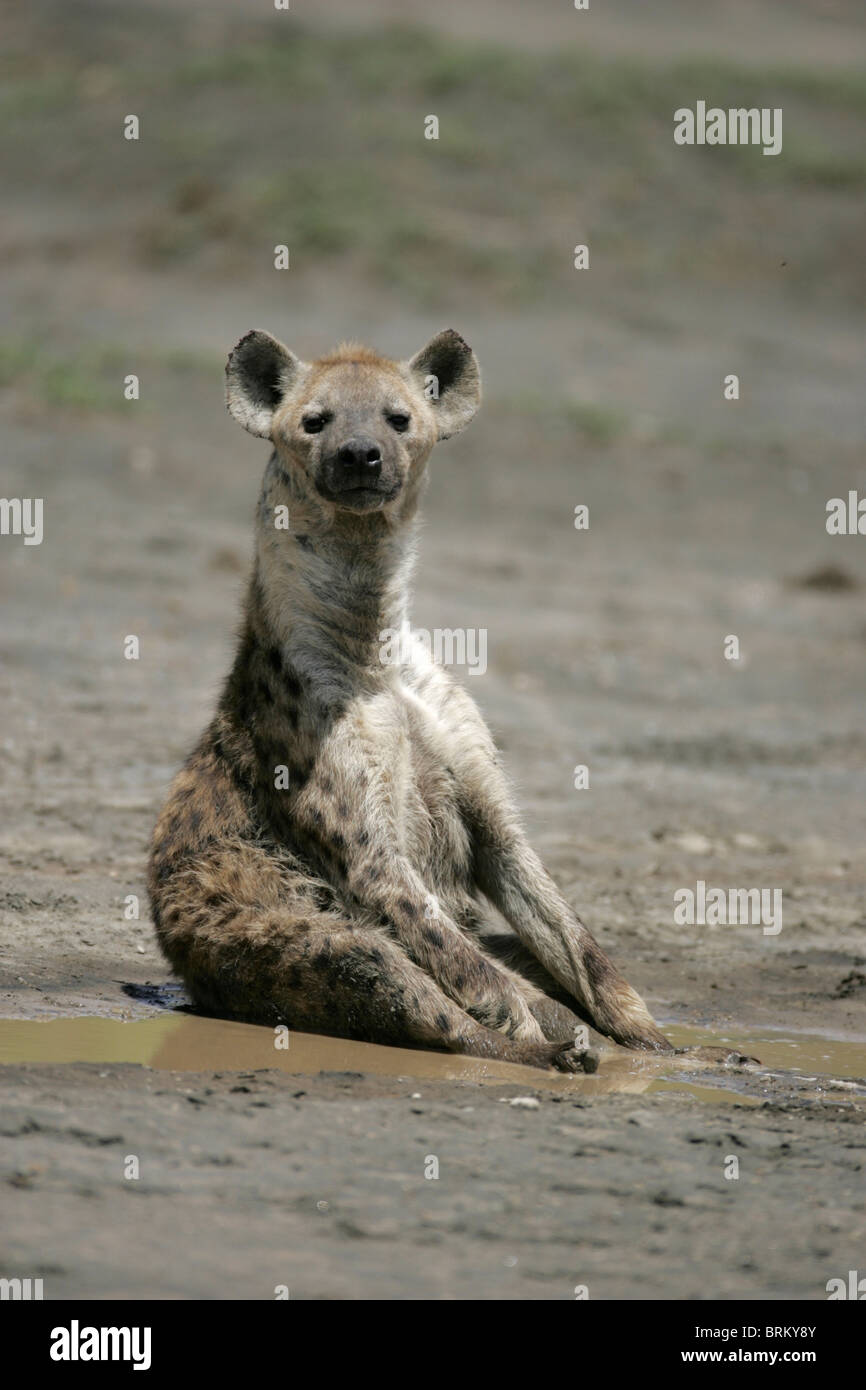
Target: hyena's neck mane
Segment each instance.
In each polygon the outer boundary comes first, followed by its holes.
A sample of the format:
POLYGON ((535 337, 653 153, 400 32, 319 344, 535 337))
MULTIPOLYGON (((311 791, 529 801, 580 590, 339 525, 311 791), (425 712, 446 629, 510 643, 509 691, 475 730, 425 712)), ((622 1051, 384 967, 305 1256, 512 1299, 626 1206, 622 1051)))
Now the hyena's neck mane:
POLYGON ((255 561, 247 602, 247 634, 268 652, 278 651, 283 665, 304 683, 313 699, 326 707, 379 687, 392 670, 380 658, 390 633, 400 631, 408 618, 411 577, 415 559, 417 497, 407 498, 401 515, 334 513, 315 497, 298 496, 274 458, 267 470, 257 515, 255 561), (289 509, 278 518, 289 527, 275 525, 280 505, 289 509))

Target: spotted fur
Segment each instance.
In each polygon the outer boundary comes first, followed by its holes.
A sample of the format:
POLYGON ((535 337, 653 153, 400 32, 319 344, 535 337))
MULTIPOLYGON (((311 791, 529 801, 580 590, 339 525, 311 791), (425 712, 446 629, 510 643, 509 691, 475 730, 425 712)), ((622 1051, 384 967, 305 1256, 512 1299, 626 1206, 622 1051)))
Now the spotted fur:
POLYGON ((382 634, 407 619, 417 511, 432 446, 467 425, 481 398, 475 356, 458 334, 446 330, 409 361, 398 364, 354 343, 307 364, 266 333, 250 333, 235 347, 227 366, 228 409, 246 429, 273 442, 256 515, 256 548, 237 653, 213 719, 176 779, 154 832, 149 870, 152 911, 162 949, 201 1007, 225 1015, 369 1041, 435 1048, 575 1070, 574 1027, 580 1018, 626 1046, 659 1049, 668 1046, 644 1006, 570 908, 525 840, 493 740, 471 697, 417 644, 398 666, 381 662, 382 634), (486 902, 501 911, 515 935, 489 933, 486 902), (288 508, 289 529, 276 525, 281 508, 288 508))

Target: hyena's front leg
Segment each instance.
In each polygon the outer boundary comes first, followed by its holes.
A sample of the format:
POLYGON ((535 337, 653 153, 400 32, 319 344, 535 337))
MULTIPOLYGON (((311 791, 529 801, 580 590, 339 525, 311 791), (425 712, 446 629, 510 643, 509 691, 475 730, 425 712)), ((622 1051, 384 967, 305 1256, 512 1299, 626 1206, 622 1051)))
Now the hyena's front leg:
POLYGON ((600 1031, 626 1047, 670 1051, 672 1046, 655 1024, 643 1000, 624 979, 565 900, 519 828, 507 802, 505 786, 501 784, 502 806, 486 797, 472 805, 471 824, 474 839, 476 883, 513 928, 525 945, 575 1001, 581 1013, 600 1031))
POLYGON ((364 717, 337 727, 317 767, 294 806, 294 829, 300 831, 349 907, 388 930, 413 963, 429 974, 442 990, 474 1020, 511 1038, 539 1043, 546 1041, 516 980, 479 950, 438 903, 404 851, 405 830, 403 799, 412 775, 408 741, 389 741, 377 734, 380 723, 386 731, 396 721, 391 700, 367 706, 364 717))
POLYGON ((366 910, 377 912, 412 961, 426 971, 447 995, 475 1020, 514 1039, 541 1042, 545 1036, 518 984, 478 949, 440 907, 408 862, 394 851, 382 853, 374 848, 372 857, 376 866, 371 879, 369 860, 348 867, 348 888, 366 910))

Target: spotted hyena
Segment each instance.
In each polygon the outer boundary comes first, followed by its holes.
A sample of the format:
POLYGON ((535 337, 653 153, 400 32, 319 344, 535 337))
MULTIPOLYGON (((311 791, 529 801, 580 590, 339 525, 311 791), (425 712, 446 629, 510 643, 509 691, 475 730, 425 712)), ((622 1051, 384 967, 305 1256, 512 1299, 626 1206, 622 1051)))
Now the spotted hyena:
POLYGON ((151 905, 162 949, 201 1007, 238 1018, 393 1045, 433 1048, 574 1071, 582 1065, 574 1033, 580 1019, 629 1048, 669 1049, 645 1006, 567 903, 524 837, 494 742, 473 701, 418 641, 395 663, 382 661, 383 633, 405 628, 418 508, 431 449, 469 424, 480 402, 480 377, 475 355, 456 332, 444 331, 407 362, 395 362, 353 343, 309 364, 264 332, 251 332, 238 343, 227 363, 227 408, 248 431, 273 443, 256 514, 256 548, 237 653, 214 718, 177 777, 154 832, 149 872, 151 905), (514 931, 491 930, 485 904, 496 907, 514 931))

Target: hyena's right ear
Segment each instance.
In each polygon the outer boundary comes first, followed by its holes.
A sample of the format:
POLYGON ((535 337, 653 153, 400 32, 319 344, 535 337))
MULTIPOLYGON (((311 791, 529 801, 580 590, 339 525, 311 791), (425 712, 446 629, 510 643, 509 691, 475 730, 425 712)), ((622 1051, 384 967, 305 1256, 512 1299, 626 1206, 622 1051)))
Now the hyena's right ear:
POLYGON ((230 354, 226 366, 226 401, 230 413, 246 430, 258 437, 271 438, 274 413, 287 393, 307 366, 279 341, 264 331, 251 331, 242 338, 230 354))
POLYGON ((477 358, 465 341, 455 330, 447 329, 437 334, 406 364, 406 368, 428 399, 437 421, 439 440, 445 440, 463 429, 476 413, 481 400, 481 383, 477 358))

